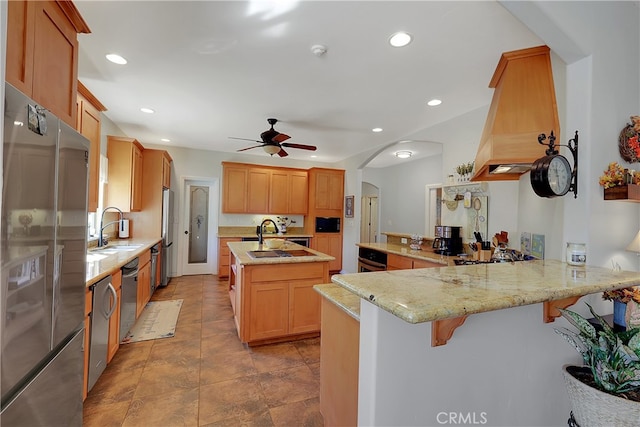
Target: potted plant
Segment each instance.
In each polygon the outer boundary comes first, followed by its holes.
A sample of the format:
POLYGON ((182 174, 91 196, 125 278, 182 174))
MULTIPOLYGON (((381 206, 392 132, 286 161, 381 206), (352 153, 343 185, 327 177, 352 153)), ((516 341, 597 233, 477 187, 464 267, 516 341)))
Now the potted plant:
POLYGON ((563 365, 563 374, 572 408, 572 416, 580 427, 599 426, 638 426, 640 419, 640 327, 624 331, 616 331, 587 304, 592 315, 599 321, 601 328, 596 329, 588 320, 573 311, 560 309, 562 316, 577 329, 577 332, 565 328, 553 329, 561 335, 582 355, 584 366, 563 365))
POLYGON ((614 329, 617 327, 626 328, 627 326, 626 318, 627 304, 631 302, 640 303, 640 287, 630 287, 622 289, 604 291, 602 297, 605 300, 613 301, 614 305, 614 320, 613 318, 614 329))

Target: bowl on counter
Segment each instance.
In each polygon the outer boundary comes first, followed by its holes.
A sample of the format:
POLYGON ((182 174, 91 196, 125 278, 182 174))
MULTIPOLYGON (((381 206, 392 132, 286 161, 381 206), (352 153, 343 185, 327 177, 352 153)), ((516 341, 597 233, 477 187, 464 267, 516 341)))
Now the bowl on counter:
POLYGON ((285 241, 284 239, 267 239, 264 241, 267 247, 271 249, 278 249, 282 247, 284 245, 285 241))

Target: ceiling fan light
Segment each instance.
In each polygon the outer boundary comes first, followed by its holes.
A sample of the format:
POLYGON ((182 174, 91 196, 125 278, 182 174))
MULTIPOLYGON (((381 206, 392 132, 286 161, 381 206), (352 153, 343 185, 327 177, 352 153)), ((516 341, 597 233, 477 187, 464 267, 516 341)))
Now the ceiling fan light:
POLYGON ((263 148, 265 152, 271 155, 277 154, 281 149, 281 147, 276 145, 264 145, 263 148))
POLYGON ((409 158, 411 157, 413 153, 411 151, 405 150, 400 150, 402 151, 397 151, 395 154, 396 157, 403 159, 409 158))

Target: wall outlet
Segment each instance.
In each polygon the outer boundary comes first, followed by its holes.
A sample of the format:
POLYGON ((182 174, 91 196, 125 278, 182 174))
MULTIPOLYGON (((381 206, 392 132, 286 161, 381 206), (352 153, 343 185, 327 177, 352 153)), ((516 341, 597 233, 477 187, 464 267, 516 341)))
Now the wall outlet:
POLYGON ((401 238, 401 242, 402 244, 406 244, 407 242, 407 238, 401 238))

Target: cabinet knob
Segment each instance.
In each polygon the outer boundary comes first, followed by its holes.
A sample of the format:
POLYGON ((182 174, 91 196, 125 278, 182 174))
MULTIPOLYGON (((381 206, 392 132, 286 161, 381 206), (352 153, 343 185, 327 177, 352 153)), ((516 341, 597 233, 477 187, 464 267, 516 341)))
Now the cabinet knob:
POLYGON ((185 230, 184 233, 186 235, 190 234, 189 233, 189 231, 185 230))

